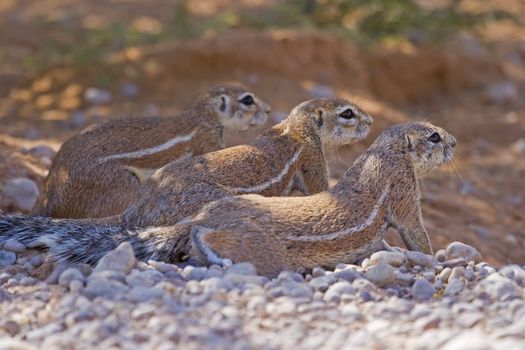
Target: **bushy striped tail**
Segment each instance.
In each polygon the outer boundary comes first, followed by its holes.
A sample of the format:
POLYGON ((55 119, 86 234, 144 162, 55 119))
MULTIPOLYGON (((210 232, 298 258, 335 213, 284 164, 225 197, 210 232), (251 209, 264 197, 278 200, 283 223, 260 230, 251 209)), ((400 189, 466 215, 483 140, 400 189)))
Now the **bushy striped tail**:
POLYGON ((106 254, 117 247, 120 243, 127 241, 132 245, 137 259, 145 261, 150 260, 156 260, 168 262, 174 262, 183 255, 188 239, 185 226, 158 227, 130 229, 120 225, 112 224, 98 224, 90 220, 55 219, 46 217, 8 216, 0 216, 0 244, 11 238, 16 240, 31 248, 45 248, 57 262, 74 264, 83 263, 94 265, 106 254))

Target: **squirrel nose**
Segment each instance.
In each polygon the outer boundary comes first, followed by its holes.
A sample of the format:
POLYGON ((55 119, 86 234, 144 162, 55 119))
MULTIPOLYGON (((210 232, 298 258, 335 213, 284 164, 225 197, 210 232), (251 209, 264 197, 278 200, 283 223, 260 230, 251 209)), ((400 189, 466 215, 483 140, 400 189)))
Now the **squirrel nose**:
POLYGON ((364 122, 368 125, 372 125, 373 123, 373 118, 370 116, 366 115, 364 119, 364 122))
POLYGON ((451 138, 450 145, 452 148, 456 147, 456 139, 452 136, 451 138))

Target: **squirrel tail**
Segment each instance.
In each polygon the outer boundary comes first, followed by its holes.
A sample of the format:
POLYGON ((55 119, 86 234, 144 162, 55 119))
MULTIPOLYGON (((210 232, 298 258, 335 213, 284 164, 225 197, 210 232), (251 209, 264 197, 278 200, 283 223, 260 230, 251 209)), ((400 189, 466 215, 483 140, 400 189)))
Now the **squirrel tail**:
POLYGON ((82 220, 56 219, 45 217, 13 216, 0 216, 0 245, 9 239, 15 239, 31 248, 42 248, 47 250, 58 262, 75 264, 83 262, 93 266, 106 254, 117 247, 122 242, 129 242, 133 248, 137 259, 145 261, 150 260, 157 260, 167 262, 174 262, 183 257, 189 236, 185 225, 177 225, 166 227, 157 227, 130 229, 120 225, 108 223, 98 223, 92 220, 82 220))

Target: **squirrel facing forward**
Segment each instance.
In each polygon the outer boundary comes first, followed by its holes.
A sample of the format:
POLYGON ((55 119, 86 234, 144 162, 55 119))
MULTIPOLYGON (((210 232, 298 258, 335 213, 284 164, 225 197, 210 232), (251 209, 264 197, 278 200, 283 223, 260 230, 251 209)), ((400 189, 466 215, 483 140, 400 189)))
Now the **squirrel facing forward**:
POLYGON ((56 156, 44 184, 43 194, 32 214, 62 218, 99 218, 122 213, 132 203, 137 199, 139 186, 146 176, 136 169, 157 169, 172 161, 185 157, 207 153, 224 148, 223 129, 245 130, 250 127, 265 124, 271 107, 241 86, 225 85, 210 89, 179 115, 172 117, 138 117, 115 119, 89 127, 63 144, 56 156))
POLYGON ((133 241, 138 258, 149 256, 155 249, 156 239, 150 239, 147 228, 151 226, 156 233, 156 227, 173 225, 181 220, 194 215, 206 204, 223 197, 253 193, 265 196, 276 196, 286 194, 293 188, 310 195, 328 189, 328 181, 325 154, 328 150, 363 139, 368 133, 373 119, 356 105, 342 99, 315 99, 302 103, 293 109, 287 118, 261 135, 251 145, 240 145, 169 164, 158 170, 141 185, 138 199, 121 215, 98 220, 65 220, 37 217, 11 216, 0 217, 0 242, 10 238, 14 238, 30 246, 43 246, 49 249, 51 255, 62 261, 96 263, 103 255, 123 241, 133 241))

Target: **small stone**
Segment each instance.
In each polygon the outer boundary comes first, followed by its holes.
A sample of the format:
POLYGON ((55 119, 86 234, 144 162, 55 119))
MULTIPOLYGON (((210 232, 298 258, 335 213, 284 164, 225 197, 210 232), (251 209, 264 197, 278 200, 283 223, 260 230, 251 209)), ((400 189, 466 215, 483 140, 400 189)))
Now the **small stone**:
POLYGON ((348 303, 340 307, 341 314, 342 313, 345 317, 346 318, 355 321, 359 320, 363 318, 363 316, 361 312, 357 306, 353 303, 348 303))
POLYGON ((300 274, 296 272, 286 271, 282 271, 278 276, 278 278, 277 279, 281 281, 292 280, 300 283, 304 281, 304 277, 300 274))
POLYGON ((414 282, 415 278, 412 274, 400 272, 401 271, 395 271, 395 278, 399 283, 404 285, 409 286, 414 282))
MULTIPOLYGON (((209 268, 208 269, 205 274, 205 279, 211 278, 214 277, 219 277, 219 278, 224 276, 224 272, 221 268, 216 265, 214 265, 209 268)), ((174 270, 173 272, 175 272, 174 270)))
POLYGON ((411 264, 426 267, 432 266, 434 264, 432 256, 416 251, 406 251, 406 256, 411 264))
POLYGON ((412 272, 416 274, 421 272, 424 269, 419 265, 414 265, 412 269, 412 272))
POLYGON ((254 265, 248 262, 244 262, 240 263, 234 264, 226 270, 226 274, 231 273, 239 274, 244 275, 256 275, 257 273, 256 269, 254 265))
POLYGON ((316 277, 323 276, 326 274, 326 271, 323 269, 319 267, 314 267, 312 271, 312 277, 316 277))
POLYGON ((490 295, 493 299, 497 300, 502 301, 510 300, 515 298, 522 297, 522 289, 512 280, 499 274, 495 273, 490 275, 482 281, 479 286, 490 295))
POLYGON ((70 292, 74 293, 78 293, 82 291, 84 287, 84 283, 82 281, 78 280, 72 280, 69 284, 69 288, 70 292))
POLYGON ((447 341, 445 345, 441 347, 444 350, 484 350, 493 349, 493 342, 490 337, 486 334, 478 330, 465 330, 460 332, 449 340, 447 341))
POLYGON ((483 313, 479 312, 463 312, 458 315, 455 321, 461 328, 466 329, 471 328, 477 323, 484 318, 484 317, 483 313))
POLYGON ((20 285, 23 286, 31 286, 35 284, 36 282, 36 280, 35 279, 31 277, 26 276, 20 279, 20 285))
POLYGON ((163 274, 157 271, 152 269, 141 271, 137 270, 133 270, 130 274, 126 276, 126 282, 129 286, 133 287, 137 286, 146 287, 152 287, 163 279, 163 274))
POLYGON ((43 263, 43 259, 41 255, 36 255, 32 257, 31 257, 29 261, 34 268, 41 266, 43 263))
POLYGON ((434 281, 435 277, 435 273, 432 271, 426 271, 422 273, 422 277, 426 279, 427 281, 432 282, 434 281))
POLYGON ((495 104, 499 104, 510 103, 514 102, 519 98, 519 94, 518 89, 515 83, 511 80, 507 80, 489 85, 485 90, 486 97, 491 103, 495 104))
POLYGON ((445 287, 444 295, 449 296, 453 296, 457 295, 461 292, 463 291, 465 285, 462 279, 452 279, 448 284, 446 288, 445 287))
POLYGON ((90 265, 83 263, 81 265, 80 263, 77 267, 82 273, 85 277, 89 277, 93 272, 93 267, 90 266, 90 265))
POLYGON ((414 328, 424 330, 433 329, 438 327, 441 321, 441 320, 438 316, 434 315, 429 315, 418 319, 414 324, 414 328))
POLYGON ((82 293, 87 297, 91 299, 99 297, 110 299, 116 299, 122 294, 128 291, 130 289, 122 283, 115 280, 101 278, 99 277, 89 277, 87 284, 82 293))
POLYGON ((440 273, 438 277, 442 282, 448 281, 449 278, 452 271, 453 270, 449 267, 445 267, 440 273))
POLYGON ((247 275, 235 273, 226 273, 224 279, 235 286, 240 288, 244 288, 248 285, 255 285, 262 286, 267 280, 267 278, 263 276, 253 275, 247 275))
POLYGON ((283 291, 286 295, 294 297, 302 297, 310 299, 313 295, 313 291, 307 286, 301 283, 300 283, 293 281, 284 281, 281 286, 283 289, 283 291))
POLYGON ((40 157, 46 157, 51 159, 55 156, 56 152, 50 147, 46 145, 39 145, 29 149, 28 152, 29 153, 35 156, 40 157))
POLYGON ((341 299, 344 294, 355 294, 356 290, 349 282, 345 281, 340 281, 330 286, 326 292, 323 297, 324 300, 329 303, 333 302, 338 303, 341 299))
MULTIPOLYGON (((521 138, 519 139, 511 145, 511 149, 515 152, 519 154, 525 154, 525 138, 521 138)), ((515 203, 516 201, 518 204, 518 205, 522 203, 521 197, 515 196, 511 199, 511 202, 515 203)))
POLYGON ((76 268, 69 268, 62 272, 58 280, 59 285, 65 286, 69 286, 69 285, 73 280, 77 280, 78 281, 83 282, 85 279, 84 275, 76 268))
POLYGON ((371 266, 370 259, 368 258, 366 258, 362 260, 361 264, 360 264, 362 269, 366 269, 371 266))
POLYGON ((336 280, 327 276, 320 276, 312 279, 312 280, 307 284, 315 290, 318 290, 322 292, 325 292, 332 283, 336 280))
POLYGON ((402 265, 406 262, 406 257, 403 253, 384 251, 380 251, 371 255, 370 262, 372 265, 376 265, 380 263, 385 263, 394 266, 398 267, 402 265))
POLYGON ((166 263, 161 261, 149 260, 147 263, 158 271, 164 274, 171 271, 175 271, 178 272, 179 268, 175 265, 166 263))
POLYGON ((17 253, 20 253, 25 251, 26 250, 26 246, 18 241, 18 240, 12 238, 10 239, 9 239, 4 242, 3 249, 17 253))
POLYGON ((196 267, 189 265, 183 269, 182 273, 181 273, 184 278, 188 280, 195 280, 199 281, 205 278, 206 274, 206 269, 201 267, 196 267))
POLYGON ((513 264, 515 265, 509 265, 502 267, 499 271, 499 273, 513 280, 519 285, 523 287, 525 287, 525 270, 518 265, 513 264))
POLYGON ((473 267, 468 266, 465 270, 465 277, 470 281, 474 280, 475 276, 474 272, 472 268, 473 267))
POLYGON ((438 262, 439 262, 443 263, 446 259, 446 251, 443 249, 441 249, 436 252, 435 256, 438 262))
POLYGON ((0 285, 4 284, 6 282, 11 278, 11 274, 5 272, 1 272, 0 275, 0 285))
POLYGON ((470 181, 466 180, 462 180, 461 182, 460 180, 460 186, 459 191, 461 195, 466 195, 477 192, 476 191, 476 187, 470 181))
POLYGON ((431 283, 426 280, 421 278, 417 278, 412 287, 411 292, 412 296, 417 300, 426 300, 431 299, 435 291, 431 283))
POLYGON ((463 258, 456 258, 454 259, 448 260, 444 262, 443 261, 443 266, 452 268, 458 266, 463 266, 467 265, 467 261, 463 258))
POLYGON ((452 281, 450 280, 458 279, 465 276, 465 268, 461 266, 457 266, 453 268, 450 275, 448 279, 448 282, 452 281))
POLYGON ((86 123, 86 113, 80 110, 76 110, 71 113, 69 120, 70 118, 70 124, 74 127, 79 128, 84 126, 86 123))
POLYGON ((2 191, 1 195, 7 203, 7 207, 13 207, 14 210, 18 210, 24 212, 28 212, 35 206, 39 193, 38 188, 34 181, 27 178, 13 178, 5 182, 2 187, 2 191))
POLYGON ((13 265, 16 261, 16 254, 13 252, 4 250, 0 250, 0 268, 7 267, 5 266, 13 265))
POLYGON ((136 259, 131 244, 127 242, 122 242, 117 248, 103 256, 97 264, 94 271, 98 271, 109 270, 118 271, 127 274, 132 270, 136 263, 136 259))
POLYGON ((333 277, 340 280, 344 280, 350 282, 350 283, 354 281, 355 279, 363 277, 362 276, 362 274, 356 271, 352 270, 348 268, 345 268, 345 269, 335 272, 331 275, 333 277))
POLYGON ((222 278, 216 277, 212 277, 202 280, 201 283, 205 294, 210 294, 217 293, 217 291, 223 290, 228 291, 233 288, 233 285, 227 280, 222 278))
POLYGON ((393 282, 395 278, 395 271, 393 267, 389 265, 384 263, 380 263, 371 267, 367 269, 365 273, 365 277, 370 281, 381 287, 393 282))
POLYGON ((125 97, 131 98, 137 96, 139 92, 139 91, 138 87, 135 84, 127 82, 121 85, 121 94, 125 97))
POLYGON ((125 283, 126 279, 126 275, 123 273, 118 271, 110 270, 104 270, 102 271, 96 271, 91 275, 89 276, 90 280, 92 278, 98 278, 117 281, 123 283, 125 283))
POLYGON ((150 288, 142 286, 134 286, 127 295, 127 299, 133 302, 145 302, 154 299, 162 297, 163 293, 162 289, 156 288, 150 288))
POLYGON ((468 261, 473 261, 478 264, 482 259, 481 254, 473 247, 463 243, 459 242, 453 242, 447 246, 446 251, 446 259, 449 260, 457 258, 462 258, 468 261))
POLYGON ((444 282, 442 280, 438 279, 434 282, 434 288, 437 290, 441 290, 443 287, 444 286, 444 282))
POLYGON ((93 105, 100 105, 105 104, 110 102, 112 97, 110 92, 102 89, 91 87, 87 89, 86 89, 84 93, 84 99, 89 103, 93 105))
POLYGON ((12 336, 13 336, 17 335, 20 331, 20 325, 16 322, 12 320, 8 320, 8 321, 2 323, 2 324, 0 327, 2 329, 6 332, 12 336))

